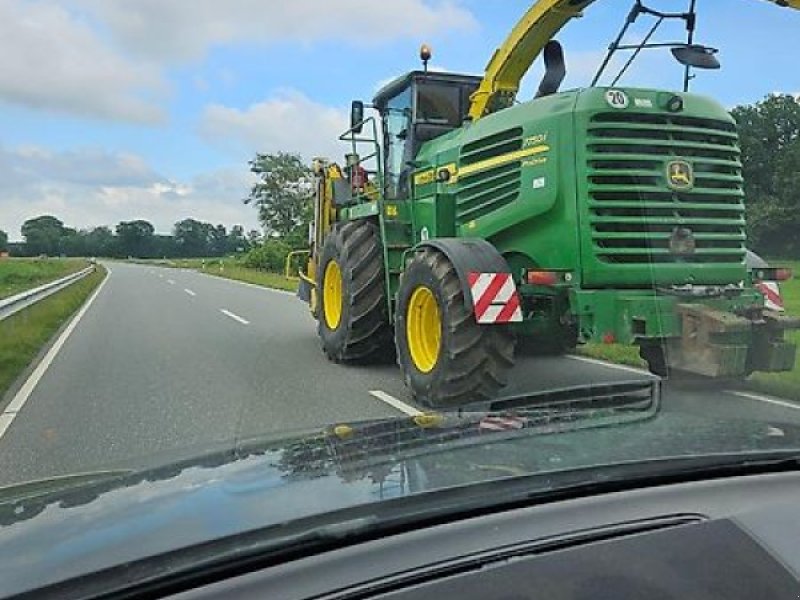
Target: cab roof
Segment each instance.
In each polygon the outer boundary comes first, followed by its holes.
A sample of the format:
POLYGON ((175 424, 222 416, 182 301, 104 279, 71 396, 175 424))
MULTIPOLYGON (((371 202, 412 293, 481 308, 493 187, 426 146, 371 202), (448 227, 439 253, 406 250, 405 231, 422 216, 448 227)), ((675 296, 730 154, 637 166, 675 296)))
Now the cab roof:
POLYGON ((378 91, 373 99, 373 104, 381 110, 390 99, 394 97, 413 82, 423 80, 427 82, 440 83, 473 84, 476 88, 482 79, 482 76, 428 71, 415 70, 407 73, 396 78, 387 84, 378 91))

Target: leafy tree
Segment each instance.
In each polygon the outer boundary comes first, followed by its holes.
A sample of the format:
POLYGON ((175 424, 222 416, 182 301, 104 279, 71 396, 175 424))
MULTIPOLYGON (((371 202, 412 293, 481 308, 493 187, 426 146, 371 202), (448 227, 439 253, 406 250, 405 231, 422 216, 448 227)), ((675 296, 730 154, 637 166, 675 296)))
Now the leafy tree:
POLYGON ((197 257, 209 255, 209 245, 210 247, 212 225, 195 220, 196 219, 188 218, 174 224, 173 233, 176 249, 180 256, 188 257, 192 256, 197 257))
POLYGON ((258 245, 261 241, 262 237, 261 233, 256 230, 250 230, 247 235, 247 239, 250 246, 254 246, 258 245))
POLYGON ((212 256, 223 256, 227 251, 228 234, 224 225, 219 224, 216 226, 211 228, 209 232, 209 254, 212 256))
POLYGON ((143 220, 121 221, 115 229, 118 240, 120 253, 124 256, 131 256, 139 258, 144 258, 152 256, 154 251, 154 228, 152 224, 143 220))
POLYGON ((310 168, 304 164, 299 154, 281 153, 275 154, 257 154, 255 158, 249 162, 250 170, 258 176, 258 180, 253 186, 248 197, 244 200, 245 204, 252 204, 257 207, 259 218, 268 236, 285 237, 300 229, 301 233, 306 230, 311 217, 312 205, 312 174, 310 168))
POLYGON ((8 249, 8 236, 6 232, 2 230, 0 230, 0 252, 3 251, 7 251, 8 249))
POLYGON ((88 254, 85 236, 85 232, 76 230, 72 228, 65 228, 60 243, 60 252, 68 256, 84 256, 88 254))
POLYGON ((117 243, 113 233, 108 226, 100 226, 92 229, 85 233, 87 252, 88 256, 103 256, 107 257, 115 255, 117 250, 117 243))
POLYGON ((27 254, 32 255, 44 254, 52 256, 58 255, 61 250, 61 241, 65 233, 64 223, 54 216, 46 215, 27 220, 23 224, 21 230, 22 235, 25 240, 27 254))
POLYGON ((291 249, 289 245, 282 240, 273 238, 265 241, 264 243, 254 247, 246 254, 243 261, 245 266, 275 272, 283 272, 285 266, 286 258, 291 249))
POLYGON ((226 245, 226 253, 235 253, 247 251, 250 246, 250 244, 245 235, 244 228, 240 225, 234 225, 231 229, 228 235, 226 245))
POLYGON ((770 95, 761 102, 734 108, 732 113, 738 124, 741 147, 747 209, 749 243, 751 248, 762 254, 787 257, 800 255, 800 240, 796 234, 800 227, 800 134, 800 102, 792 95, 770 95))

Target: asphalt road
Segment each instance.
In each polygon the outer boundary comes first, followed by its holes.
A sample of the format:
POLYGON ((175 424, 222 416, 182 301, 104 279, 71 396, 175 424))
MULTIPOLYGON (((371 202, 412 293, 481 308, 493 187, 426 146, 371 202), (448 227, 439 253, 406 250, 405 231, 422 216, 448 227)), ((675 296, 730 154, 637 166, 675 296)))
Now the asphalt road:
MULTIPOLYGON (((327 362, 319 348, 315 324, 305 305, 292 295, 190 271, 113 262, 109 276, 64 343, 51 351, 51 362, 28 382, 37 384, 5 405, 0 423, 0 485, 68 473, 100 469, 132 459, 145 466, 172 454, 255 436, 317 427, 339 422, 401 415, 415 410, 395 366, 344 367, 327 362)), ((663 408, 718 417, 800 422, 800 406, 759 396, 747 397, 718 386, 679 388, 667 384, 663 408)), ((512 374, 508 394, 601 381, 622 381, 651 377, 643 372, 575 357, 521 357, 512 374)))

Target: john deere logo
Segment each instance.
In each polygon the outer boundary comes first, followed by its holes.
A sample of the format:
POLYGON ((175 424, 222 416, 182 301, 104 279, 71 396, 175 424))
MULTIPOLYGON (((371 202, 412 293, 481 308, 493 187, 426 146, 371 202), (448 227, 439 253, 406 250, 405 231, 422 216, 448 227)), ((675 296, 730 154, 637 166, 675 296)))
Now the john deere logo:
POLYGON ((692 167, 687 161, 673 161, 667 164, 667 173, 669 186, 676 190, 687 190, 692 188, 694 184, 694 176, 692 167))

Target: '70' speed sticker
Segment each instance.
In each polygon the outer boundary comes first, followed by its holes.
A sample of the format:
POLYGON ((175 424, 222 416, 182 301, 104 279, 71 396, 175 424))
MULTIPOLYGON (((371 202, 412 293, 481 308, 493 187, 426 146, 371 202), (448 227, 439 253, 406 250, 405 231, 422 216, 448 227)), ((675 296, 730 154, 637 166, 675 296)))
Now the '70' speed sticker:
POLYGON ((624 109, 628 107, 629 103, 629 99, 627 95, 624 91, 611 89, 607 91, 605 96, 608 103, 611 107, 619 109, 624 109))

